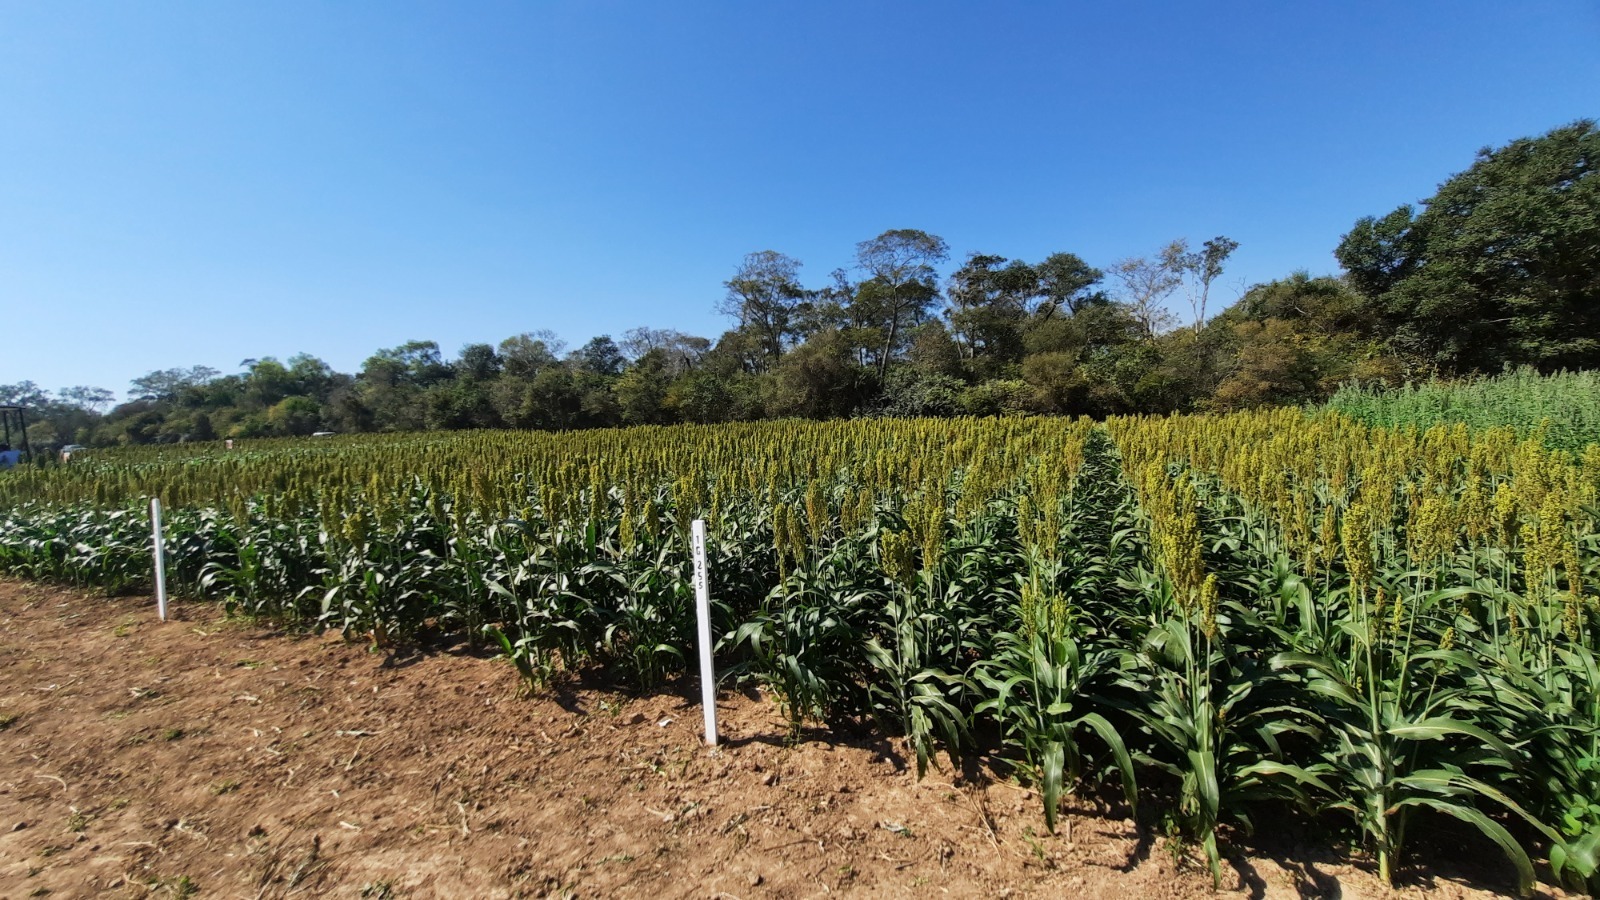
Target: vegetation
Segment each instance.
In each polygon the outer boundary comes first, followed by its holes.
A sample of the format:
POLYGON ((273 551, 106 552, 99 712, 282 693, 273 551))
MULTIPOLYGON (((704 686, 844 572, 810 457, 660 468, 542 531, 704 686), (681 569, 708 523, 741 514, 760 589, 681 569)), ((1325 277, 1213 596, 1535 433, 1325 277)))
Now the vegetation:
POLYGON ((1353 285, 1366 299, 1393 347, 1451 372, 1495 372, 1509 365, 1531 365, 1543 370, 1600 367, 1600 179, 1600 132, 1593 121, 1579 121, 1536 138, 1515 140, 1503 148, 1481 150, 1473 166, 1445 182, 1419 213, 1405 205, 1381 218, 1363 218, 1342 241, 1335 253, 1353 285))
POLYGON ((1508 425, 1522 437, 1537 435, 1549 446, 1580 452, 1590 444, 1600 443, 1600 373, 1589 371, 1542 376, 1528 367, 1496 376, 1450 381, 1429 381, 1387 390, 1353 385, 1339 389, 1326 407, 1367 424, 1395 428, 1411 427, 1425 429, 1438 424, 1464 423, 1474 430, 1508 425))
POLYGON ((1600 445, 1575 455, 1501 428, 1378 429, 1339 415, 1279 411, 1084 421, 1023 418, 674 426, 563 435, 487 432, 256 443, 233 453, 210 447, 129 448, 0 477, 0 571, 123 590, 147 578, 149 543, 140 497, 159 494, 169 503, 169 584, 186 595, 216 598, 237 614, 272 617, 389 646, 440 628, 498 644, 534 689, 576 667, 597 667, 644 689, 687 669, 694 632, 687 532, 693 517, 708 519, 718 671, 764 685, 789 719, 791 734, 867 721, 902 738, 920 771, 995 735, 1041 793, 1052 826, 1060 796, 1105 781, 1199 846, 1216 874, 1231 835, 1266 816, 1336 824, 1393 879, 1417 828, 1450 816, 1498 849, 1526 891, 1540 857, 1563 884, 1594 890, 1600 838, 1600 665, 1596 653, 1600 445))
POLYGON ((942 416, 1029 413, 1095 416, 1245 408, 1324 401, 1340 384, 1393 385, 1420 378, 1500 372, 1507 365, 1529 365, 1540 372, 1600 367, 1600 163, 1600 129, 1583 121, 1481 153, 1421 205, 1358 221, 1334 252, 1345 275, 1314 278, 1303 272, 1252 287, 1218 315, 1226 268, 1239 244, 1221 235, 1194 247, 1179 239, 1147 255, 1095 264, 1064 250, 1034 261, 972 251, 943 274, 952 254, 945 240, 917 229, 892 229, 857 245, 852 265, 811 286, 801 283, 802 262, 772 249, 749 254, 731 273, 718 307, 732 327, 715 340, 652 327, 595 338, 571 353, 552 333, 536 332, 465 347, 451 360, 430 340, 379 350, 350 375, 309 356, 247 360, 236 375, 201 367, 155 371, 133 381, 129 401, 102 415, 112 395, 96 388, 70 388, 52 395, 31 382, 0 386, 0 402, 37 406, 32 444, 101 446, 312 434, 498 428, 553 430, 629 425, 747 421, 789 417, 942 416))
POLYGON ((1223 236, 1097 267, 1066 251, 1032 262, 973 252, 941 281, 950 248, 935 234, 896 228, 857 245, 854 265, 819 288, 800 284, 801 262, 774 250, 749 254, 728 280, 721 309, 737 324, 716 341, 652 328, 592 340, 571 354, 548 333, 465 347, 449 362, 430 341, 379 351, 351 376, 310 358, 248 360, 239 375, 178 368, 135 379, 133 400, 101 415, 108 393, 80 387, 49 396, 30 383, 0 387, 0 400, 41 407, 33 441, 127 446, 0 472, 0 571, 120 592, 148 580, 148 496, 169 505, 169 585, 227 608, 392 646, 441 630, 500 647, 532 690, 587 665, 646 690, 687 669, 694 629, 687 533, 695 517, 709 521, 719 672, 766 686, 800 741, 808 728, 870 723, 901 737, 919 772, 995 739, 1039 790, 1052 829, 1063 793, 1114 783, 1130 805, 1201 847, 1215 878, 1230 836, 1265 815, 1337 826, 1393 879, 1419 822, 1451 817, 1505 857, 1526 893, 1540 857, 1568 888, 1600 889, 1599 449, 1594 375, 1533 373, 1599 366, 1600 129, 1585 121, 1487 151, 1422 206, 1359 221, 1336 250, 1344 277, 1293 276, 1255 287, 1213 318, 1213 292, 1237 243, 1223 236), (1420 378, 1503 371, 1508 364, 1532 367, 1502 377, 1377 390, 1420 378), (389 433, 285 440, 321 430, 389 433), (1194 314, 1181 328, 1170 307, 1181 296, 1194 314), (224 452, 217 437, 250 439, 224 452))

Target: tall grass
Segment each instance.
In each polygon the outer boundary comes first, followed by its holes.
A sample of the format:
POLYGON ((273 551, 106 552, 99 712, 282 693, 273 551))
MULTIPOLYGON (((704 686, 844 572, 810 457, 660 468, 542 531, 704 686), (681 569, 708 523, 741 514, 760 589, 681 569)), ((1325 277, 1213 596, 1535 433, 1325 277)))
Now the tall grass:
POLYGON ((1542 375, 1529 367, 1498 375, 1447 381, 1437 380, 1391 389, 1351 385, 1341 388, 1325 407, 1374 426, 1427 428, 1441 424, 1463 423, 1474 429, 1509 426, 1521 436, 1541 435, 1547 446, 1575 451, 1600 441, 1600 372, 1584 371, 1542 375))

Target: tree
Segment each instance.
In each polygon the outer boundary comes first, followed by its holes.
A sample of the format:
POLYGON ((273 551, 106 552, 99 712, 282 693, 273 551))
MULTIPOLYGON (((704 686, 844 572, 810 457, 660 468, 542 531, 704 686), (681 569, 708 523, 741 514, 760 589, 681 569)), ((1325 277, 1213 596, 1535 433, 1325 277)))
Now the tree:
POLYGON ((373 377, 421 387, 449 378, 453 371, 443 362, 439 346, 435 341, 412 340, 393 348, 379 350, 363 364, 363 378, 371 373, 373 377))
POLYGON ((428 411, 423 402, 423 392, 432 385, 448 380, 454 372, 443 362, 437 343, 430 341, 411 341, 397 347, 380 350, 365 361, 359 377, 361 406, 371 413, 371 425, 385 431, 416 431, 425 429, 428 423, 428 411))
POLYGON ((1021 368, 1022 379, 1033 391, 1028 405, 1035 412, 1058 415, 1080 413, 1086 410, 1089 382, 1075 353, 1058 351, 1033 354, 1025 359, 1021 368))
POLYGON ((23 381, 15 384, 0 385, 0 405, 13 405, 36 408, 41 407, 49 402, 48 394, 32 381, 23 381))
POLYGON ((53 397, 32 381, 24 381, 14 384, 0 385, 0 405, 18 405, 30 408, 27 417, 29 442, 36 447, 73 442, 80 433, 90 433, 103 419, 97 408, 111 402, 112 396, 108 390, 90 387, 63 388, 53 397))
POLYGON ((1112 266, 1110 272, 1120 285, 1120 295, 1140 325, 1146 340, 1153 342, 1157 334, 1171 325, 1172 316, 1163 303, 1182 283, 1187 247, 1183 240, 1172 242, 1162 249, 1155 258, 1135 257, 1119 261, 1112 266))
POLYGON ((331 366, 321 359, 306 353, 299 353, 290 357, 287 364, 288 377, 293 387, 292 393, 309 397, 323 403, 336 383, 343 377, 333 371, 331 366))
POLYGON ((285 435, 296 436, 309 435, 318 429, 322 412, 316 401, 304 396, 290 396, 272 406, 267 412, 267 420, 275 432, 285 435))
POLYGON ((115 443, 121 445, 154 443, 164 418, 156 400, 135 399, 121 404, 112 410, 96 430, 94 443, 103 445, 115 443))
POLYGON ((515 378, 532 378, 545 368, 558 364, 557 355, 563 346, 549 331, 517 334, 502 341, 499 346, 498 353, 504 375, 515 378))
POLYGON ((1087 304, 1103 299, 1103 295, 1088 291, 1104 277, 1103 272, 1090 266, 1075 254, 1058 251, 1033 267, 1038 280, 1039 303, 1034 315, 1047 321, 1064 309, 1069 314, 1075 314, 1087 304))
POLYGON ((646 327, 639 327, 625 331, 620 347, 627 359, 635 364, 653 351, 660 351, 660 361, 664 372, 675 378, 692 368, 711 347, 711 343, 708 339, 683 333, 673 329, 657 329, 646 327))
POLYGON ((632 425, 665 423, 671 419, 665 406, 667 375, 667 351, 657 348, 649 351, 635 361, 617 380, 613 387, 623 423, 632 425))
POLYGON ((458 377, 480 381, 488 381, 498 377, 503 367, 502 360, 492 345, 481 343, 474 343, 463 346, 453 367, 458 377))
POLYGON ((1334 254, 1347 273, 1346 278, 1354 288, 1369 298, 1379 298, 1415 273, 1421 261, 1419 236, 1412 229, 1416 211, 1411 205, 1403 205, 1381 218, 1363 217, 1342 239, 1334 254))
POLYGON ((740 395, 741 379, 750 379, 752 376, 701 369, 690 373, 674 382, 669 392, 669 405, 677 409, 684 421, 703 424, 712 424, 739 420, 745 411, 743 399, 740 395))
POLYGON ((751 361, 751 336, 737 331, 728 331, 713 349, 702 355, 696 367, 673 380, 665 404, 675 411, 682 422, 711 423, 761 419, 765 412, 763 388, 771 383, 771 373, 756 373, 751 361))
POLYGON ((537 428, 557 430, 573 427, 582 411, 582 397, 571 372, 561 365, 544 369, 533 379, 527 390, 527 398, 536 417, 532 425, 537 428))
POLYGON ((1218 236, 1205 242, 1199 252, 1183 254, 1182 267, 1188 277, 1188 295, 1194 314, 1194 330, 1198 333, 1206 322, 1209 293, 1212 284, 1222 273, 1225 261, 1239 246, 1238 242, 1224 236, 1218 236))
POLYGON ((595 428, 615 426, 620 423, 621 411, 612 387, 617 378, 610 376, 603 376, 581 372, 575 380, 575 388, 579 394, 580 427, 595 428))
POLYGON ((1324 276, 1314 278, 1302 269, 1286 278, 1252 286, 1236 304, 1217 317, 1216 322, 1226 324, 1246 319, 1261 322, 1274 318, 1301 322, 1305 330, 1328 333, 1339 332, 1369 337, 1376 333, 1370 330, 1372 325, 1364 299, 1345 279, 1324 276))
POLYGON ((961 350, 942 321, 932 320, 917 327, 912 333, 907 354, 910 366, 925 374, 956 378, 962 374, 961 350))
POLYGON ((857 245, 857 266, 869 276, 857 289, 853 303, 864 320, 881 330, 881 349, 878 355, 878 374, 881 379, 905 332, 922 320, 938 296, 936 264, 948 260, 948 247, 943 239, 916 229, 894 229, 857 245))
POLYGON ((1296 332, 1287 320, 1270 319, 1263 323, 1247 321, 1234 326, 1242 345, 1232 372, 1219 385, 1214 396, 1214 404, 1221 409, 1233 409, 1260 405, 1269 402, 1303 402, 1316 398, 1317 372, 1302 335, 1296 332))
POLYGON ((718 306, 718 311, 739 320, 739 328, 755 335, 768 359, 775 362, 781 356, 789 339, 795 335, 798 312, 806 296, 798 281, 799 260, 771 250, 747 254, 734 276, 724 284, 728 292, 718 306))
POLYGON ((158 400, 174 398, 186 389, 204 384, 214 379, 220 374, 219 370, 204 366, 195 366, 189 369, 175 368, 150 372, 130 382, 130 396, 135 399, 158 400))
POLYGON ((901 365, 890 369, 884 387, 879 410, 885 415, 903 417, 955 416, 962 412, 961 397, 967 386, 961 379, 914 366, 901 365))
POLYGON ((288 368, 271 356, 252 361, 244 386, 244 398, 253 409, 265 409, 294 394, 296 386, 288 368))
POLYGON ((819 419, 847 416, 860 407, 871 393, 872 377, 855 362, 849 343, 838 332, 828 331, 818 335, 786 356, 772 374, 776 382, 773 401, 774 411, 781 416, 798 416, 819 419))
MULTIPOLYGON (((59 389, 56 393, 58 402, 86 411, 98 413, 114 401, 114 396, 111 391, 102 388, 87 386, 77 386, 59 389)), ((5 387, 0 387, 0 392, 4 391, 5 387)))
POLYGON ((1355 287, 1372 302, 1394 348, 1455 372, 1496 371, 1507 365, 1527 364, 1546 370, 1600 366, 1600 131, 1593 120, 1582 120, 1542 135, 1479 151, 1473 166, 1445 181, 1418 213, 1405 206, 1380 219, 1364 218, 1342 240, 1335 254, 1355 287))
POLYGON ((206 413, 201 412, 196 414, 193 421, 192 438, 198 441, 209 441, 216 440, 217 435, 210 418, 206 413))
POLYGON ((492 380, 485 381, 470 375, 464 375, 455 379, 432 386, 423 393, 423 401, 426 407, 425 425, 430 429, 457 429, 503 427, 505 423, 493 403, 493 390, 498 383, 492 380))
POLYGON ((610 377, 620 374, 626 362, 621 350, 609 335, 603 335, 592 338, 577 353, 577 361, 580 369, 591 374, 610 377))
POLYGON ((1378 382, 1395 380, 1403 371, 1399 360, 1385 352, 1382 341, 1377 339, 1362 296, 1343 279, 1327 277, 1312 278, 1303 270, 1283 279, 1253 286, 1239 302, 1211 321, 1202 333, 1205 353, 1186 367, 1212 379, 1209 407, 1228 409, 1275 403, 1298 403, 1323 400, 1346 381, 1378 382))
POLYGON ((331 427, 342 432, 361 432, 372 431, 376 426, 376 416, 373 410, 367 403, 360 386, 352 382, 335 388, 330 392, 325 414, 331 427))
POLYGON ((966 388, 958 398, 962 411, 969 415, 980 416, 1014 415, 1028 412, 1031 392, 1028 385, 1020 379, 1000 378, 981 382, 966 388))
POLYGON ((805 340, 829 328, 848 333, 846 338, 857 344, 858 361, 863 358, 858 339, 861 335, 853 333, 861 323, 854 320, 851 310, 857 287, 850 279, 847 270, 835 269, 830 275, 829 283, 822 288, 806 291, 806 300, 797 307, 795 318, 795 331, 799 340, 805 340))
POLYGON ((1035 269, 1019 260, 1009 261, 1004 257, 974 253, 950 278, 946 292, 950 310, 949 319, 954 330, 962 339, 966 356, 970 361, 982 356, 992 357, 1002 363, 1020 360, 1022 349, 1022 327, 1028 315, 1030 300, 1038 293, 1039 279, 1035 269))
POLYGON ((737 329, 733 329, 723 333, 709 353, 721 359, 733 360, 741 372, 753 374, 767 371, 770 363, 757 337, 748 331, 737 329))

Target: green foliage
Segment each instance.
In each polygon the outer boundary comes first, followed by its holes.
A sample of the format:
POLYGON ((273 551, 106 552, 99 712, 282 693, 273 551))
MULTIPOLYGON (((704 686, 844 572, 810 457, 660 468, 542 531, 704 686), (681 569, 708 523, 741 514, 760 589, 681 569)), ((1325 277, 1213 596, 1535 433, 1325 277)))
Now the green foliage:
POLYGON ((892 229, 857 244, 853 267, 834 271, 821 288, 800 283, 801 261, 771 249, 749 253, 723 285, 732 328, 715 341, 666 329, 635 328, 616 341, 602 334, 572 353, 549 331, 514 335, 497 345, 469 344, 452 360, 432 341, 412 341, 376 352, 353 374, 339 373, 312 356, 247 360, 235 375, 200 366, 154 371, 133 381, 130 401, 105 412, 110 392, 78 386, 51 395, 29 382, 0 386, 0 400, 35 408, 28 435, 40 449, 77 442, 98 447, 346 433, 514 428, 552 430, 804 417, 1005 415, 1031 413, 1098 416, 1236 409, 1322 402, 1341 384, 1392 385, 1426 373, 1492 373, 1523 364, 1544 372, 1600 366, 1600 183, 1595 176, 1600 128, 1584 120, 1487 150, 1421 205, 1358 220, 1335 251, 1344 275, 1313 278, 1304 272, 1250 287, 1234 306, 1212 317, 1213 293, 1239 244, 1220 234, 1192 249, 1186 238, 1097 269, 1073 253, 1056 252, 1036 262, 977 252, 946 272, 951 249, 941 237, 916 229, 892 229))
POLYGON ((1600 366, 1600 281, 1600 163, 1600 131, 1592 120, 1582 120, 1539 136, 1480 151, 1474 165, 1444 182, 1419 214, 1404 206, 1382 218, 1362 218, 1343 239, 1336 253, 1358 290, 1368 297, 1394 347, 1452 371, 1496 371, 1507 365, 1532 365, 1544 370, 1600 366))
POLYGON ((1538 436, 1548 446, 1577 452, 1600 441, 1600 372, 1562 372, 1544 376, 1526 367, 1495 376, 1448 381, 1432 380, 1390 389, 1349 385, 1341 388, 1326 404, 1326 408, 1376 427, 1425 429, 1440 424, 1463 423, 1474 429, 1510 427, 1521 436, 1538 436))
POLYGON ((1600 812, 1600 611, 1592 597, 1600 566, 1600 449, 1573 454, 1496 427, 1375 428, 1343 416, 1278 409, 1226 415, 1113 418, 1103 425, 1038 418, 757 423, 552 434, 500 432, 265 441, 227 453, 213 447, 132 448, 92 453, 78 465, 27 467, 0 478, 0 572, 121 591, 147 584, 150 546, 143 497, 159 493, 168 505, 169 586, 180 596, 218 600, 230 613, 329 629, 386 649, 450 633, 497 646, 530 691, 584 668, 647 691, 684 672, 695 653, 688 523, 708 521, 716 663, 722 678, 764 686, 784 713, 789 738, 871 722, 895 737, 920 776, 943 756, 996 751, 1039 788, 1046 825, 1054 828, 1067 793, 1114 780, 1140 812, 1200 848, 1215 878, 1234 835, 1266 817, 1300 816, 1373 856, 1386 877, 1399 877, 1415 832, 1443 815, 1469 826, 1527 889, 1540 858, 1566 887, 1594 889, 1600 812))
POLYGON ((1101 711, 1106 702, 1090 693, 1096 684, 1114 670, 1112 657, 1102 652, 1084 653, 1065 628, 1052 622, 1044 627, 1024 623, 1020 631, 999 634, 997 652, 985 669, 981 680, 991 695, 976 711, 993 715, 1003 728, 1007 743, 1021 751, 1026 761, 1038 770, 1046 825, 1054 833, 1062 792, 1076 783, 1083 773, 1083 736, 1090 736, 1108 749, 1120 775, 1129 807, 1136 807, 1136 782, 1131 758, 1120 733, 1101 711))

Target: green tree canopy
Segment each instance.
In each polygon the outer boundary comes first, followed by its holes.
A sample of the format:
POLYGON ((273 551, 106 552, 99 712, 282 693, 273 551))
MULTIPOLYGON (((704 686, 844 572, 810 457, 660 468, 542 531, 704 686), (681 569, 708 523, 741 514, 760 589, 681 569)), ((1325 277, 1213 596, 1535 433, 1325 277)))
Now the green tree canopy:
POLYGON ((924 320, 939 294, 936 265, 948 259, 949 247, 942 238, 917 229, 892 229, 857 245, 857 265, 867 277, 857 288, 852 304, 854 317, 876 329, 882 338, 877 360, 879 377, 883 376, 890 360, 902 346, 910 329, 924 320))
POLYGON ((719 311, 738 320, 740 329, 754 335, 764 354, 763 367, 778 360, 795 334, 806 295, 798 280, 799 260, 771 250, 747 254, 734 276, 724 283, 728 293, 718 307, 719 311))
POLYGON ((1363 217, 1343 239, 1335 253, 1353 286, 1366 297, 1395 349, 1454 372, 1497 370, 1509 364, 1528 364, 1544 370, 1600 366, 1600 173, 1600 131, 1593 120, 1582 120, 1539 136, 1480 151, 1472 167, 1444 182, 1418 213, 1405 205, 1380 218, 1363 217))

